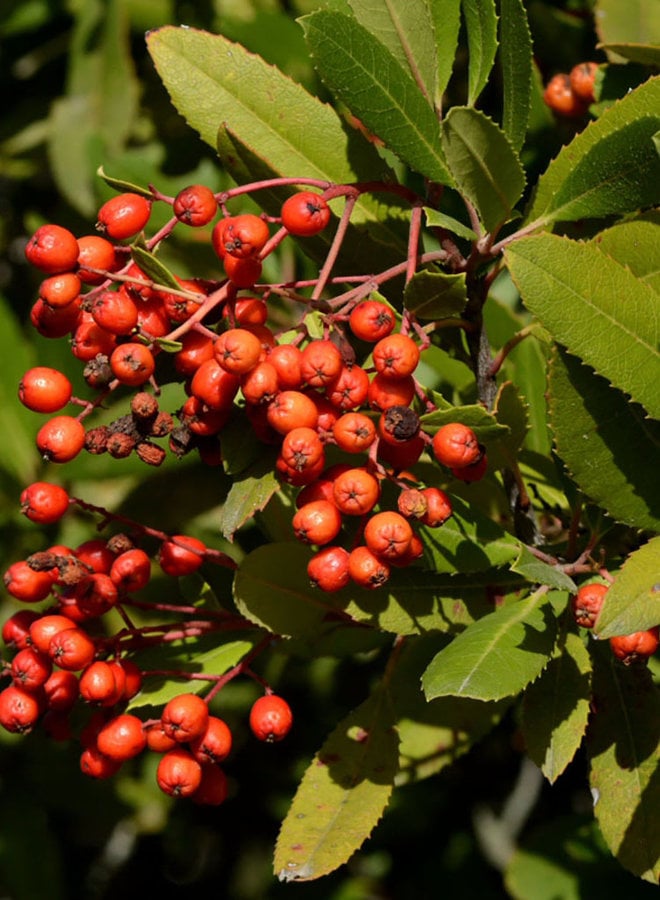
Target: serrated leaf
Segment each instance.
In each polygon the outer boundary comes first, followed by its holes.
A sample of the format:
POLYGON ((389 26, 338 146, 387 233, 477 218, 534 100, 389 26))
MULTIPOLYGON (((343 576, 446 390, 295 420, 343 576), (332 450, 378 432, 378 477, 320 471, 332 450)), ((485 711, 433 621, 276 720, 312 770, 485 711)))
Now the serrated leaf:
POLYGON ((129 702, 128 709, 132 710, 147 706, 159 707, 183 692, 198 693, 209 688, 213 680, 185 679, 185 673, 204 675, 223 675, 239 662, 257 643, 258 637, 221 642, 219 635, 206 635, 197 639, 189 639, 161 646, 137 655, 136 660, 146 674, 141 691, 129 702), (149 671, 175 670, 182 673, 179 679, 172 674, 150 676, 149 671))
MULTIPOLYGON (((177 109, 210 147, 217 147, 219 127, 238 137, 243 144, 259 154, 273 171, 280 176, 314 178, 331 183, 346 183, 373 179, 374 174, 388 171, 373 146, 348 129, 331 106, 321 102, 262 59, 223 37, 194 29, 167 26, 147 34, 147 46, 157 70, 177 109)), ((368 199, 360 198, 353 213, 355 222, 378 220, 368 199)))
POLYGON ((562 591, 577 592, 577 587, 573 580, 556 566, 552 566, 535 557, 526 547, 522 546, 518 557, 511 566, 511 571, 517 573, 533 584, 543 584, 562 591))
POLYGON ((236 531, 257 512, 263 509, 275 492, 279 490, 281 486, 273 470, 269 453, 266 457, 258 460, 235 476, 222 510, 221 534, 228 539, 232 539, 236 531))
POLYGON ((137 245, 131 246, 131 255, 134 261, 145 274, 149 278, 158 285, 172 288, 176 290, 181 290, 181 285, 171 271, 152 253, 137 245))
POLYGON ((469 697, 480 700, 497 700, 517 694, 538 676, 547 663, 555 642, 556 622, 546 589, 541 589, 527 598, 502 608, 480 619, 455 638, 449 645, 435 656, 423 675, 422 685, 428 700, 444 695, 469 697))
POLYGON ((522 0, 501 0, 500 13, 500 63, 502 71, 503 99, 502 127, 514 150, 519 151, 523 144, 525 138, 530 111, 531 99, 533 47, 526 13, 522 0))
POLYGON ((456 55, 460 26, 460 0, 442 0, 438 2, 430 0, 430 11, 437 50, 436 55, 437 68, 435 106, 439 111, 442 107, 442 97, 451 76, 456 55))
POLYGON ((660 77, 653 77, 614 104, 563 148, 539 180, 526 222, 546 226, 558 221, 572 221, 583 218, 597 218, 612 214, 619 214, 656 205, 660 202, 660 160, 651 139, 660 128, 660 77))
POLYGON ((592 241, 598 249, 628 268, 633 274, 660 295, 660 255, 657 250, 660 245, 660 211, 650 211, 636 217, 617 224, 599 233, 592 241))
POLYGON ((487 83, 494 62, 497 49, 497 24, 498 20, 494 0, 461 0, 461 6, 467 32, 468 52, 469 56, 468 69, 468 105, 473 106, 487 83))
POLYGON ((473 204, 486 231, 493 232, 508 219, 525 186, 525 176, 518 156, 503 131, 490 119, 480 111, 464 107, 453 107, 442 124, 442 145, 446 160, 458 188, 473 204))
POLYGON ((659 307, 657 294, 614 260, 602 254, 592 245, 549 234, 542 234, 517 241, 504 253, 510 272, 526 305, 556 339, 630 397, 644 406, 650 415, 660 418, 660 393, 656 390, 660 372, 660 353, 657 346, 659 307))
POLYGON ((279 833, 274 857, 274 871, 282 881, 308 881, 330 873, 346 862, 369 836, 381 817, 391 795, 398 762, 398 738, 394 727, 392 709, 385 690, 379 689, 339 724, 321 748, 304 775, 279 833))
POLYGON ((590 707, 591 689, 591 662, 589 654, 580 636, 570 630, 560 637, 550 662, 540 676, 525 691, 522 725, 527 752, 532 760, 539 766, 550 783, 554 783, 573 759, 581 743, 586 730, 590 707))
POLYGON ((439 319, 460 317, 465 307, 467 301, 466 278, 465 273, 453 274, 423 270, 414 275, 412 279, 407 283, 404 292, 404 306, 419 318, 435 320, 439 319))
POLYGON ((403 69, 407 69, 429 104, 433 105, 436 89, 436 48, 429 7, 427 0, 389 0, 385 3, 375 3, 369 0, 349 0, 350 6, 357 21, 375 38, 388 49, 403 69))
POLYGON ((594 711, 587 735, 587 749, 590 761, 590 782, 594 800, 594 812, 605 841, 622 866, 657 886, 660 875, 660 832, 657 827, 657 811, 660 806, 660 780, 658 776, 658 749, 660 745, 660 697, 647 668, 642 666, 624 666, 606 649, 594 659, 594 711))
POLYGON ((456 219, 437 210, 426 207, 424 207, 424 211, 428 227, 438 227, 450 231, 455 235, 470 241, 477 240, 477 234, 471 229, 456 219))
POLYGON ((350 17, 337 12, 321 10, 301 18, 307 41, 321 78, 336 97, 347 105, 352 112, 398 156, 412 168, 430 179, 443 184, 452 184, 452 179, 445 164, 436 115, 413 79, 385 47, 362 26, 350 17))
POLYGON ((489 466, 493 468, 514 468, 517 463, 518 453, 523 443, 528 429, 527 418, 527 406, 524 402, 516 385, 510 381, 506 381, 499 386, 495 399, 493 413, 498 423, 508 430, 497 435, 495 440, 490 443, 488 450, 488 458, 489 466))
POLYGON ((610 387, 605 379, 596 375, 572 355, 559 350, 552 359, 549 382, 549 420, 558 454, 582 491, 618 521, 637 528, 660 531, 660 483, 657 477, 657 460, 660 443, 660 423, 646 418, 642 407, 630 403, 622 393, 610 387))
POLYGON ((600 638, 608 638, 618 635, 625 635, 655 627, 660 623, 660 537, 654 537, 637 550, 630 554, 608 590, 594 629, 600 638))

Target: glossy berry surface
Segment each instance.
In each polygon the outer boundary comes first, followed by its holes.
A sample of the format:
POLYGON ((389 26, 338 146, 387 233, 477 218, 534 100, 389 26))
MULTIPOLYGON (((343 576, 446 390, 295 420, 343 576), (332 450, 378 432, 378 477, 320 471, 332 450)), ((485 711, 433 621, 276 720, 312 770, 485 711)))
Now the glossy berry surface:
POLYGON ((253 705, 250 711, 249 720, 250 728, 257 739, 267 742, 276 742, 282 740, 289 732, 293 724, 293 713, 288 703, 282 698, 273 694, 268 694, 258 699, 253 705))

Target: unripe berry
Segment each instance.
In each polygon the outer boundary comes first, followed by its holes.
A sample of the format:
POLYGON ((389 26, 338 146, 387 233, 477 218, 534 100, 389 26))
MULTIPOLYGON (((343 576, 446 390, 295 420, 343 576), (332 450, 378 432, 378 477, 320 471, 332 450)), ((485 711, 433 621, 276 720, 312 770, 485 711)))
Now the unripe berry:
POLYGON ((289 732, 293 723, 293 715, 289 704, 282 698, 273 694, 266 694, 255 702, 250 711, 249 722, 252 732, 259 740, 271 743, 282 740, 289 732))

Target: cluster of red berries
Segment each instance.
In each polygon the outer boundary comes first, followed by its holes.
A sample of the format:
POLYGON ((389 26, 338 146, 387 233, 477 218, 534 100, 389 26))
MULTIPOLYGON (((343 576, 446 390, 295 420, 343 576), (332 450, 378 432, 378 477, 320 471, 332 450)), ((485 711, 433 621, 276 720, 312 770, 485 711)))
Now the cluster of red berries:
POLYGON ((544 101, 549 108, 558 115, 569 118, 580 118, 584 116, 591 104, 595 102, 595 82, 598 69, 598 64, 594 62, 583 62, 574 66, 570 73, 559 73, 554 75, 546 85, 543 96, 544 101))
MULTIPOLYGON (((307 570, 313 585, 335 592, 350 581, 371 590, 386 583, 392 567, 410 564, 422 554, 422 541, 414 526, 439 527, 453 514, 450 497, 436 485, 426 485, 410 471, 426 450, 454 477, 468 483, 482 478, 487 468, 486 451, 471 428, 457 421, 425 432, 422 417, 437 407, 413 374, 430 339, 407 310, 401 316, 360 277, 332 300, 324 298, 339 243, 333 243, 310 298, 300 293, 305 284, 259 284, 264 259, 289 235, 306 239, 329 227, 331 198, 355 196, 355 187, 334 185, 318 192, 298 190, 281 206, 280 215, 228 214, 225 195, 216 195, 203 185, 191 185, 175 197, 127 192, 100 207, 96 234, 77 237, 58 225, 43 225, 26 244, 26 258, 45 275, 30 318, 42 336, 70 339, 72 354, 84 364, 84 380, 95 393, 93 400, 75 398, 70 380, 56 369, 38 365, 24 374, 17 394, 27 409, 50 416, 37 432, 36 445, 47 461, 66 464, 82 451, 122 458, 133 452, 150 465, 161 465, 167 453, 159 438, 179 457, 195 448, 208 465, 222 465, 222 433, 229 422, 245 422, 260 441, 276 450, 275 470, 281 482, 297 490, 293 529, 297 538, 316 548, 307 570), (179 226, 209 227, 209 242, 225 273, 216 280, 178 278, 155 259, 156 248, 179 226), (119 387, 131 391, 130 409, 109 425, 89 427, 86 419, 119 387), (300 320, 277 334, 268 324, 271 295, 307 305, 300 320), (158 398, 161 379, 181 381, 187 398, 177 410, 161 410, 158 398), (169 203, 173 217, 151 239, 144 235, 155 202, 169 203), (311 337, 305 321, 308 311, 322 318, 323 337, 311 337), (82 407, 76 416, 62 412, 69 403, 82 407), (330 447, 341 461, 325 459, 330 447), (173 365, 157 365, 166 353, 173 365)), ((167 703, 159 720, 144 722, 128 708, 149 673, 138 666, 140 649, 249 624, 225 610, 201 619, 198 608, 164 603, 153 605, 135 596, 149 584, 152 558, 139 546, 139 534, 159 539, 158 564, 168 577, 191 575, 206 561, 236 568, 232 560, 190 535, 168 535, 131 522, 132 533, 88 541, 74 549, 57 545, 11 565, 3 578, 9 595, 25 604, 49 604, 41 611, 21 609, 9 618, 1 631, 6 645, 16 653, 3 670, 12 683, 0 695, 0 724, 12 732, 28 732, 38 720, 54 738, 70 736, 74 708, 79 721, 83 772, 102 779, 146 748, 162 753, 157 778, 164 792, 208 803, 223 802, 227 782, 219 766, 230 752, 231 734, 225 722, 209 713, 209 703, 228 678, 243 673, 259 680, 245 661, 215 681, 205 698, 186 692, 167 703), (135 627, 130 609, 156 608, 176 618, 163 625, 135 627), (126 627, 110 636, 104 616, 114 609, 126 627)), ((36 524, 53 525, 72 507, 103 515, 103 523, 128 521, 75 498, 59 485, 36 481, 21 494, 21 511, 36 524)), ((250 728, 261 741, 279 740, 291 729, 292 715, 287 703, 262 682, 266 692, 250 711, 250 728)))
MULTIPOLYGON (((151 558, 122 533, 107 540, 93 539, 74 549, 58 545, 11 565, 3 577, 8 594, 25 604, 36 604, 54 596, 57 603, 41 610, 21 608, 7 619, 2 628, 3 644, 15 654, 0 673, 12 682, 0 692, 0 725, 12 733, 27 733, 40 721, 46 733, 58 741, 71 738, 77 722, 82 750, 80 765, 84 774, 103 779, 115 774, 124 762, 147 748, 162 754, 157 771, 158 784, 165 793, 207 804, 220 804, 226 797, 226 777, 218 765, 229 755, 233 736, 223 719, 210 715, 206 700, 193 693, 180 694, 167 703, 159 721, 144 721, 125 708, 140 691, 148 673, 131 656, 147 645, 213 629, 213 621, 177 630, 174 624, 133 629, 126 610, 140 605, 133 595, 145 588, 151 577, 151 558), (119 609, 129 628, 109 638, 102 630, 99 620, 112 609, 119 609)), ((161 542, 157 559, 164 574, 177 577, 193 573, 211 553, 199 539, 178 534, 161 542)), ((259 741, 282 740, 293 723, 288 703, 268 690, 252 707, 248 724, 259 741)), ((33 483, 22 493, 23 510, 32 520, 45 524, 57 520, 72 502, 63 488, 45 483, 33 483)))
MULTIPOLYGON (((645 661, 655 654, 660 644, 660 628, 656 626, 647 630, 610 638, 610 646, 615 656, 627 665, 640 661, 645 661)), ((579 626, 590 629, 594 628, 610 585, 600 582, 590 582, 581 586, 572 598, 572 609, 575 620, 579 626)))

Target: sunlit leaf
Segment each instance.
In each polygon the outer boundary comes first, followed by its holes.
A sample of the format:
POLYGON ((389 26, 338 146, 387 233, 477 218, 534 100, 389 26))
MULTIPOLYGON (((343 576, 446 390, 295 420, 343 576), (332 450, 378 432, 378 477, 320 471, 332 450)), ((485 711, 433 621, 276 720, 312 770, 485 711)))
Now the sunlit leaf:
POLYGON ((660 537, 655 537, 629 555, 606 594, 605 599, 596 623, 595 629, 599 637, 608 638, 617 635, 625 635, 655 627, 660 623, 660 537))

